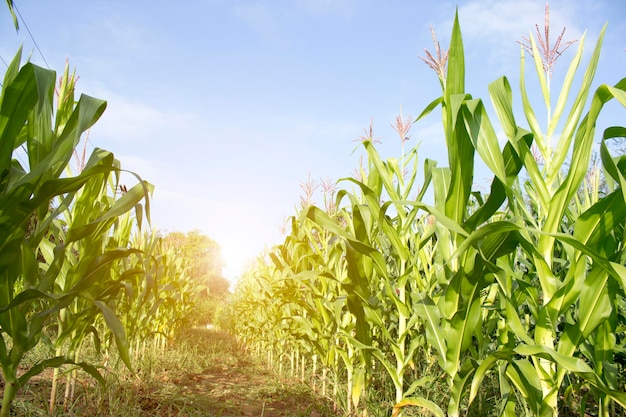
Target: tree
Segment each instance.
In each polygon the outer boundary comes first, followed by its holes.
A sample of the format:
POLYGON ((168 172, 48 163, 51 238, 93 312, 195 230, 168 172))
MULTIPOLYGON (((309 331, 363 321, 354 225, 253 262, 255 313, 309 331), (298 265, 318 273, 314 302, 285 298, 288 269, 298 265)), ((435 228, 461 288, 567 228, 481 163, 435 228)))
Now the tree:
POLYGON ((164 244, 175 248, 175 253, 186 258, 188 261, 189 275, 199 284, 206 285, 206 293, 213 296, 217 296, 228 293, 229 283, 222 275, 222 270, 224 266, 224 262, 221 255, 221 247, 217 242, 197 230, 194 230, 187 233, 175 232, 169 233, 164 239, 164 244))

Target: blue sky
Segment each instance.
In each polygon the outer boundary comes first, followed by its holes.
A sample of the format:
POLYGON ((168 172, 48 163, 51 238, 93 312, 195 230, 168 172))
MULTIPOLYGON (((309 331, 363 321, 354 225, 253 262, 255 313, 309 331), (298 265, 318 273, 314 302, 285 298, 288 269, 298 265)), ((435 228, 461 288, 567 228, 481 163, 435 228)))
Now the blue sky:
MULTIPOLYGON (((51 69, 61 72, 67 59, 80 77, 76 90, 108 101, 108 109, 90 133, 90 149, 97 146, 114 152, 124 168, 133 170, 156 186, 152 208, 153 225, 165 232, 198 229, 220 243, 227 266, 224 273, 233 280, 247 262, 260 253, 264 246, 281 242, 280 226, 285 218, 295 213, 301 193, 300 184, 310 178, 335 180, 352 174, 362 153, 355 141, 373 121, 375 136, 381 138, 380 152, 387 157, 400 157, 400 142, 391 126, 400 110, 414 117, 441 92, 435 75, 417 56, 424 56, 423 47, 433 50, 429 26, 433 26, 442 44, 446 48, 457 4, 466 53, 467 91, 488 101, 487 84, 507 74, 518 98, 519 45, 514 42, 533 30, 536 22, 543 28, 544 0, 391 1, 373 0, 187 0, 177 2, 157 0, 58 0, 15 0, 25 24, 16 34, 7 11, 0 13, 0 55, 7 63, 22 44, 34 63, 47 66, 28 33, 27 25, 51 69)), ((565 39, 579 39, 587 28, 586 51, 587 58, 604 22, 609 22, 596 82, 613 84, 626 74, 626 3, 622 0, 551 0, 550 6, 553 37, 565 26, 565 39)), ((446 165, 445 150, 437 116, 413 125, 410 146, 419 145, 420 160, 428 157, 446 165)), ((557 86, 575 46, 562 57, 552 82, 557 86)), ((613 122, 623 124, 624 109, 615 108, 613 122)), ((487 180, 476 176, 477 184, 487 180)))

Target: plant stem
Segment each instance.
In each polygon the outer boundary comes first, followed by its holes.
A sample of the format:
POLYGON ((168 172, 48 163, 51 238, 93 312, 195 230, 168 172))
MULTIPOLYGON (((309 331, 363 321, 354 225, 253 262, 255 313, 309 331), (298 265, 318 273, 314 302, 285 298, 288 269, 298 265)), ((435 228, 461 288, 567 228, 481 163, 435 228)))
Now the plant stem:
POLYGON ((15 396, 17 391, 16 386, 17 382, 13 375, 7 379, 7 375, 5 373, 5 385, 4 389, 2 402, 2 406, 0 410, 0 417, 10 417, 10 412, 11 404, 15 396))

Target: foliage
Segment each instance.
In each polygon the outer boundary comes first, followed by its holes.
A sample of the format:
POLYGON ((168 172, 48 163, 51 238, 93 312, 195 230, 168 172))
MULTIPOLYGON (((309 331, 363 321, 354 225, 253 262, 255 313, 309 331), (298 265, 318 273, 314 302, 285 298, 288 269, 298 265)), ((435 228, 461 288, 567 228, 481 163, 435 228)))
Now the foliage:
MULTIPOLYGON (((136 361, 137 372, 131 372, 121 364, 112 367, 105 377, 106 390, 98 390, 91 379, 79 374, 75 397, 68 402, 66 410, 47 415, 41 410, 50 388, 49 379, 32 380, 16 398, 11 416, 19 417, 40 415, 61 416, 102 416, 117 417, 136 416, 181 417, 263 415, 267 417, 278 416, 304 416, 334 417, 339 416, 325 400, 315 395, 302 383, 293 379, 279 378, 268 369, 263 362, 251 357, 238 345, 233 337, 223 332, 205 329, 187 329, 179 334, 176 343, 170 345, 163 351, 149 350, 136 361)), ((96 360, 98 356, 91 343, 86 342, 84 352, 85 357, 96 360)), ((35 361, 43 352, 31 352, 27 359, 35 361)))
POLYGON ((77 149, 82 137, 105 111, 107 102, 84 95, 75 100, 76 78, 67 65, 57 84, 56 72, 28 63, 22 65, 20 49, 5 72, 0 97, 0 327, 0 363, 4 385, 0 416, 8 416, 15 397, 30 379, 41 374, 48 368, 55 368, 50 387, 49 413, 55 412, 59 379, 66 374, 65 409, 73 397, 78 369, 83 369, 104 387, 105 377, 102 372, 113 352, 129 368, 149 341, 162 349, 185 324, 200 291, 199 286, 188 272, 184 259, 172 249, 164 248, 160 238, 146 230, 149 222, 149 197, 154 187, 136 174, 122 170, 120 162, 110 152, 97 148, 89 155, 79 156, 77 149), (96 362, 84 359, 82 353, 85 342, 92 342, 100 358, 96 362), (24 361, 32 351, 47 352, 33 361, 24 361), (136 184, 121 184, 122 172, 136 184), (71 168, 72 157, 77 159, 77 168, 71 168))
POLYGON ((5 73, 0 100, 0 254, 0 324, 3 328, 0 343, 0 361, 5 382, 1 416, 7 415, 16 391, 32 377, 48 367, 58 367, 69 362, 78 365, 102 382, 102 376, 92 365, 76 361, 73 355, 56 354, 33 365, 25 372, 20 372, 19 367, 25 354, 44 340, 45 330, 56 318, 60 343, 70 338, 70 350, 75 351, 86 333, 92 331, 96 315, 101 315, 114 336, 121 356, 129 366, 127 342, 119 321, 109 305, 122 283, 109 277, 114 263, 132 254, 134 249, 116 245, 111 236, 115 234, 117 218, 133 209, 139 228, 145 211, 139 201, 146 201, 152 185, 141 180, 124 195, 116 195, 120 171, 119 162, 107 151, 95 149, 81 172, 75 175, 65 171, 82 134, 96 122, 106 107, 106 102, 82 95, 78 101, 74 100, 74 78, 66 69, 55 92, 56 73, 28 63, 20 68, 21 54, 20 50, 5 73), (18 151, 22 148, 26 150, 27 164, 20 162, 18 151))
POLYGON ((437 72, 443 94, 426 106, 416 123, 440 106, 448 159, 445 168, 430 159, 423 160, 423 183, 418 186, 418 150, 411 149, 398 159, 383 160, 375 148, 373 135, 362 138, 368 160, 357 177, 340 180, 322 209, 312 204, 308 195, 300 211, 291 218, 291 228, 284 241, 262 257, 237 286, 231 308, 231 322, 240 340, 260 352, 279 370, 287 363, 297 370, 307 365, 312 381, 330 381, 335 399, 351 414, 377 412, 380 405, 368 403, 367 391, 393 385, 388 411, 397 416, 416 406, 438 416, 472 414, 556 416, 568 406, 605 416, 626 405, 623 371, 625 260, 623 239, 626 216, 624 158, 611 156, 606 141, 626 135, 625 127, 611 127, 601 132, 601 160, 607 176, 606 194, 601 194, 599 171, 590 170, 598 117, 604 105, 613 98, 626 107, 626 81, 591 89, 605 29, 599 35, 576 92, 572 87, 583 56, 584 36, 579 42, 554 104, 550 83, 561 40, 552 49, 547 35, 541 39, 544 57, 532 35, 521 49, 521 109, 514 109, 511 85, 505 76, 489 84, 489 95, 504 137, 499 137, 482 100, 466 93, 464 51, 459 21, 456 15, 448 53, 443 53, 435 38, 436 51, 424 61, 437 72), (525 73, 525 55, 531 53, 547 115, 547 126, 543 129, 528 97, 525 73), (494 175, 488 194, 472 190, 477 157, 494 175), (491 411, 481 408, 491 401, 491 411), (430 190, 433 202, 424 198, 430 190))
POLYGON ((188 264, 188 273, 198 286, 205 286, 208 294, 216 296, 220 296, 228 292, 229 283, 222 275, 222 270, 224 265, 219 244, 207 236, 196 230, 187 233, 177 232, 168 233, 164 238, 164 242, 165 246, 178 256, 187 260, 188 264))

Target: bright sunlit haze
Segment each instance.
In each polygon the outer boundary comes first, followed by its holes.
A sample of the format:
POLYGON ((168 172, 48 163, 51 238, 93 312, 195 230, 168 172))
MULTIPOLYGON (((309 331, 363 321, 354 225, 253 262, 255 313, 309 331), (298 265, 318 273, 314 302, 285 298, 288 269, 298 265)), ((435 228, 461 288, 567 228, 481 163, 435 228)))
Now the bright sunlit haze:
MULTIPOLYGON (((399 158, 402 144, 391 126, 400 112, 415 119, 426 105, 441 94, 436 74, 418 58, 433 48, 430 26, 434 28, 443 48, 447 48, 457 1, 290 0, 240 1, 213 0, 173 2, 159 1, 33 1, 16 1, 22 29, 16 34, 8 13, 2 14, 0 56, 9 63, 20 45, 36 64, 62 72, 67 58, 79 77, 77 91, 108 101, 107 111, 89 133, 88 152, 96 146, 113 151, 123 166, 156 185, 151 205, 153 226, 165 232, 199 230, 220 243, 226 266, 223 274, 232 282, 265 246, 280 243, 283 220, 294 214, 307 179, 331 181, 352 175, 363 153, 358 142, 372 123, 382 156, 399 158)), ((482 97, 491 112, 486 88, 488 83, 506 74, 518 98, 520 44, 516 43, 544 22, 544 0, 458 1, 459 19, 466 49, 467 89, 475 97, 482 97)), ((555 39, 566 26, 564 40, 580 40, 587 28, 586 59, 608 18, 608 25, 596 80, 615 83, 626 63, 626 8, 622 0, 550 1, 551 25, 555 39)), ((413 125, 407 146, 419 146, 420 161, 427 157, 447 164, 438 114, 413 125)), ((554 82, 560 84, 568 59, 555 69, 554 82)), ((476 177, 474 181, 487 187, 487 178, 476 177)), ((317 188, 316 199, 322 205, 321 188, 317 188)), ((576 45, 565 52, 572 54, 576 45)))

